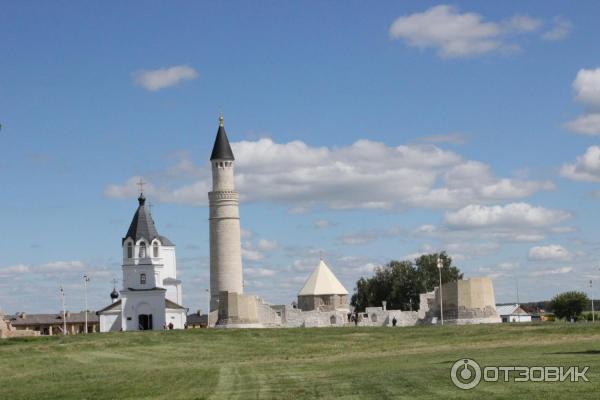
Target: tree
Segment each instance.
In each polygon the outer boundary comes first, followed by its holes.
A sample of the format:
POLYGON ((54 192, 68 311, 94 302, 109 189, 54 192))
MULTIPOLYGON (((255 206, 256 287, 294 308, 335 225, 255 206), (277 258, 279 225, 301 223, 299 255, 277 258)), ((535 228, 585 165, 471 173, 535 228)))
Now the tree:
POLYGON ((419 305, 420 294, 432 290, 435 286, 439 286, 439 272, 437 266, 438 257, 442 259, 444 267, 442 269, 442 282, 445 283, 462 279, 463 275, 458 268, 452 265, 452 259, 445 253, 423 255, 413 261, 397 261, 393 260, 384 266, 376 268, 372 277, 368 278, 361 277, 357 282, 355 290, 350 302, 358 311, 370 306, 381 306, 382 301, 386 301, 389 309, 409 310, 412 304, 413 310, 418 309, 419 305))
POLYGON ((551 310, 552 310, 557 318, 563 318, 569 320, 576 320, 577 318, 582 312, 589 302, 589 298, 585 293, 578 291, 570 291, 559 294, 552 298, 550 305, 551 310))

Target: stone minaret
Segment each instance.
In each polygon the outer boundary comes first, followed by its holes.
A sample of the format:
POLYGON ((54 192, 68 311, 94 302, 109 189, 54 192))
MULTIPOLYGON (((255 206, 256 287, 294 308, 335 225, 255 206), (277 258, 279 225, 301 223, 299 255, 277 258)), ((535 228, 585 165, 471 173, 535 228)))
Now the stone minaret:
POLYGON ((218 309, 219 292, 225 291, 243 294, 243 287, 239 209, 238 193, 234 189, 234 157, 223 124, 223 117, 220 116, 218 130, 210 160, 212 166, 213 190, 208 194, 210 214, 209 218, 210 224, 210 311, 218 309))

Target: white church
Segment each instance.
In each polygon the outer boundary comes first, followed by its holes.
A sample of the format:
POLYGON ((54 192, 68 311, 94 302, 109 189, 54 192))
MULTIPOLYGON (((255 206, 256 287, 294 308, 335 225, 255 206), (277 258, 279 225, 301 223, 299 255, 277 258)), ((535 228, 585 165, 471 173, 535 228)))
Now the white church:
POLYGON ((182 305, 182 296, 181 281, 177 280, 175 245, 167 238, 158 233, 151 215, 146 209, 143 191, 138 198, 139 205, 122 243, 123 264, 122 262, 123 286, 119 294, 115 289, 111 295, 113 303, 98 312, 101 332, 120 331, 156 330, 167 328, 184 329, 188 312, 182 305))

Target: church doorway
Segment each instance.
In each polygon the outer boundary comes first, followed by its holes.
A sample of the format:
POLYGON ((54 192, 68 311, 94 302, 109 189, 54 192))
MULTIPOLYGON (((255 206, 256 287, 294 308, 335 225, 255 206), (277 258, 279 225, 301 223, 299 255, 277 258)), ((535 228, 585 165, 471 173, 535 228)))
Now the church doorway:
POLYGON ((152 314, 141 314, 138 316, 138 320, 139 330, 151 330, 153 329, 152 318, 152 314))

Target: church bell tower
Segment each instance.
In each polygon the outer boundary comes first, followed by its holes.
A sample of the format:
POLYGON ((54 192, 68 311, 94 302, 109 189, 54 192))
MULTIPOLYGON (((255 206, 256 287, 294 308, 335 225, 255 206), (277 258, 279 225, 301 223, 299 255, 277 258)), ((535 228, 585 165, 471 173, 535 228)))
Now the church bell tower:
POLYGON ((210 160, 211 162, 213 186, 212 191, 208 193, 209 201, 210 249, 210 311, 218 309, 219 293, 223 291, 232 292, 243 294, 243 285, 239 212, 239 194, 235 191, 234 180, 234 156, 224 128, 222 114, 219 118, 219 125, 210 160))

